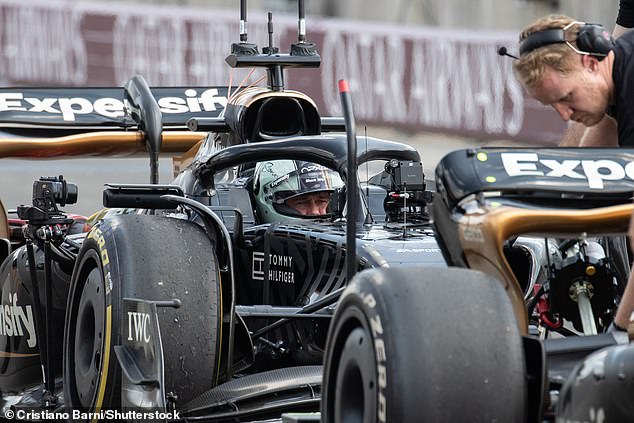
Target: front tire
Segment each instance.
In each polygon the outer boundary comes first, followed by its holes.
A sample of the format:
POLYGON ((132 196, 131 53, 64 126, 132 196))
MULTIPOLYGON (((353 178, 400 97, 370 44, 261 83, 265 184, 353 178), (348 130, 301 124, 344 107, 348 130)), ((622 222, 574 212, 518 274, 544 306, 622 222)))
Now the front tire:
POLYGON ((179 299, 183 305, 178 309, 158 308, 164 358, 165 393, 172 392, 178 397, 178 404, 183 404, 217 384, 220 347, 219 333, 221 317, 220 280, 217 261, 212 243, 198 226, 188 221, 151 215, 120 215, 103 222, 92 230, 83 244, 72 276, 66 319, 64 339, 64 394, 67 407, 83 410, 116 409, 121 406, 121 371, 113 347, 122 344, 124 318, 122 300, 127 297, 148 300, 162 300, 179 299))
POLYGON ((322 403, 322 422, 330 423, 419 422, 476 422, 481 421, 520 422, 525 420, 527 396, 522 340, 510 302, 500 283, 481 273, 461 269, 405 268, 401 269, 372 269, 358 274, 343 294, 332 322, 326 351, 322 403))

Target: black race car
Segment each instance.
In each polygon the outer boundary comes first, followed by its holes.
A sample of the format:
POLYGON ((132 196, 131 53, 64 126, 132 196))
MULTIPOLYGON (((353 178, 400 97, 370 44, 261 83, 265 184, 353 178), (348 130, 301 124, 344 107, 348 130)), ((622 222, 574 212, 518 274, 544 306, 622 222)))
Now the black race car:
POLYGON ((322 393, 321 421, 420 421, 455 421, 562 422, 631 421, 634 410, 630 396, 634 393, 634 349, 626 332, 609 329, 630 272, 630 258, 624 236, 634 209, 632 204, 634 155, 631 149, 513 149, 488 148, 454 151, 443 158, 436 169, 436 191, 432 207, 434 233, 449 266, 441 269, 426 266, 395 270, 369 269, 352 279, 339 301, 328 338, 322 393))
MULTIPOLYGON (((66 214, 57 207, 78 200, 76 187, 61 177, 44 177, 34 183, 33 204, 17 207, 17 219, 0 219, 1 246, 0 381, 1 418, 86 421, 104 418, 204 421, 278 420, 283 412, 320 410, 324 422, 489 421, 538 421, 553 418, 559 391, 560 417, 596 421, 623 410, 613 406, 616 393, 631 393, 632 347, 614 345, 620 338, 608 332, 584 337, 555 325, 558 316, 586 332, 607 330, 627 275, 629 258, 622 242, 604 242, 602 236, 624 233, 631 212, 632 168, 630 156, 604 150, 469 150, 452 153, 436 169, 436 192, 428 190, 418 152, 403 144, 356 135, 345 86, 341 86, 345 119, 322 117, 308 95, 283 89, 284 68, 319 66, 315 45, 306 42, 301 6, 299 39, 285 55, 270 44, 262 54, 247 41, 245 9, 242 14, 242 34, 227 60, 232 67, 265 67, 269 86, 229 90, 225 87, 150 89, 141 77, 135 77, 122 89, 1 90, 5 105, 0 121, 9 131, 66 135, 60 138, 0 140, 2 157, 45 157, 150 153, 151 185, 109 185, 104 191, 105 209, 85 221, 66 214), (157 165, 160 152, 174 154, 178 175, 171 185, 158 185, 157 165), (537 339, 544 329, 567 336, 559 339, 537 339), (583 361, 588 352, 605 349, 583 361)), ((286 422, 320 418, 303 415, 286 415, 286 422)))
POLYGON ((445 261, 433 235, 428 209, 433 193, 426 188, 419 152, 404 144, 343 133, 343 118, 321 118, 312 100, 304 94, 283 89, 284 67, 317 67, 321 59, 302 33, 289 54, 278 54, 271 45, 263 55, 243 38, 226 61, 233 67, 258 66, 268 69, 269 88, 251 87, 229 93, 226 87, 150 89, 141 77, 135 77, 122 89, 6 89, 13 106, 0 117, 9 131, 66 135, 61 138, 3 140, 0 145, 3 156, 55 157, 88 154, 127 154, 147 150, 150 156, 152 185, 108 185, 104 191, 105 209, 81 224, 58 208, 77 201, 77 187, 60 177, 44 177, 34 183, 33 204, 17 208, 17 218, 4 223, 5 259, 0 270, 2 285, 0 398, 3 416, 29 420, 48 416, 81 421, 137 409, 160 413, 159 418, 187 418, 193 421, 229 421, 278 417, 285 410, 317 411, 319 406, 324 348, 334 305, 353 273, 368 268, 400 268, 422 263, 444 267, 445 261), (171 185, 157 185, 157 160, 160 152, 176 154, 180 172, 171 185), (357 167, 362 170, 361 186, 356 186, 357 167), (179 132, 189 118, 190 132, 179 132))

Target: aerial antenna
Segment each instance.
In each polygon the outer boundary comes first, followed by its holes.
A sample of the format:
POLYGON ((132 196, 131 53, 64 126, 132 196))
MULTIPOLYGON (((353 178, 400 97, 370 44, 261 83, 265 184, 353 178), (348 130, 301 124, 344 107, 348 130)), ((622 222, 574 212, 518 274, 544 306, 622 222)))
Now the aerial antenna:
POLYGON ((318 68, 321 60, 314 43, 306 42, 306 31, 304 1, 298 1, 299 7, 299 31, 298 42, 291 44, 290 54, 279 53, 279 48, 273 46, 273 33, 272 12, 268 16, 268 25, 269 41, 268 46, 263 48, 263 54, 259 54, 257 45, 248 42, 246 25, 247 27, 246 0, 240 0, 240 42, 232 43, 231 54, 224 60, 233 68, 255 67, 267 69, 268 85, 274 91, 284 91, 284 77, 283 73, 285 68, 318 68))
POLYGON ((240 0, 240 16, 239 29, 240 33, 239 37, 240 41, 239 43, 232 43, 231 52, 236 55, 255 55, 259 54, 258 50, 257 45, 252 43, 248 43, 247 22, 247 0, 240 0))
POLYGON ((263 48, 263 53, 266 54, 273 55, 271 54, 276 54, 279 52, 279 48, 273 46, 273 14, 269 10, 268 15, 268 21, 267 25, 268 33, 268 46, 263 48))
POLYGON ((248 38, 247 29, 247 0, 240 0, 240 40, 242 43, 246 43, 248 38))
MULTIPOLYGON (((369 165, 368 160, 365 160, 366 174, 366 199, 370 199, 369 184, 369 178, 370 180, 369 171, 369 165)), ((370 224, 373 222, 373 218, 371 214, 370 208, 368 206, 368 212, 365 219, 364 224, 370 224)), ((367 125, 364 125, 365 152, 367 154, 368 150, 367 127, 367 125)))
POLYGON ((290 56, 313 56, 318 55, 315 44, 307 41, 306 34, 305 8, 305 4, 304 0, 298 0, 298 42, 291 44, 290 56))
MULTIPOLYGON (((283 67, 279 64, 272 64, 267 67, 268 85, 274 91, 284 91, 284 76, 283 67)), ((267 55, 274 55, 279 52, 279 48, 273 46, 273 29, 272 12, 268 11, 268 32, 269 46, 263 48, 263 53, 267 55)))
POLYGON ((305 11, 305 7, 304 0, 298 0, 298 12, 299 16, 298 23, 298 41, 301 43, 306 42, 306 34, 305 11))

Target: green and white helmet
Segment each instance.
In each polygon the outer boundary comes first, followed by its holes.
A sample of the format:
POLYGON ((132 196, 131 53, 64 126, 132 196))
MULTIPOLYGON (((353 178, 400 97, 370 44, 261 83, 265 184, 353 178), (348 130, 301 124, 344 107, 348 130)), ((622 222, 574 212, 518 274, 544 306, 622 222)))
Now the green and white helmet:
POLYGON ((261 222, 267 223, 287 221, 291 218, 317 218, 326 216, 303 216, 296 210, 287 204, 288 200, 305 194, 323 192, 331 192, 344 185, 338 173, 333 170, 318 164, 297 160, 271 160, 273 161, 258 162, 255 167, 254 178, 254 191, 257 209, 261 222))

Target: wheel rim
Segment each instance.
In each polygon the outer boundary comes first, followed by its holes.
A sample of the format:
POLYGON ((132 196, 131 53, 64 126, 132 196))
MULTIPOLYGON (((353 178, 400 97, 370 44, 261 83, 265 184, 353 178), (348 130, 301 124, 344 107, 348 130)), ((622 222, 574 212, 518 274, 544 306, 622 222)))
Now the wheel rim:
POLYGON ((76 394, 76 399, 83 408, 88 408, 93 404, 102 368, 102 356, 105 300, 102 285, 102 277, 100 269, 95 267, 88 273, 81 294, 76 319, 73 323, 74 331, 73 344, 71 348, 74 359, 74 367, 72 371, 74 375, 74 390, 76 394))
POLYGON ((335 422, 359 423, 376 422, 376 373, 375 356, 372 344, 372 337, 364 327, 356 327, 349 334, 344 345, 337 372, 337 391, 335 395, 335 422))

